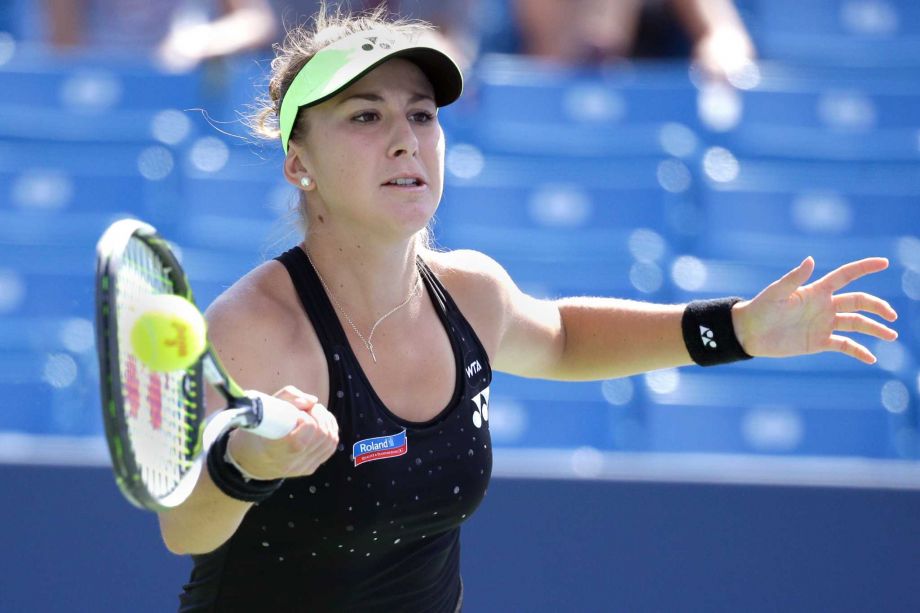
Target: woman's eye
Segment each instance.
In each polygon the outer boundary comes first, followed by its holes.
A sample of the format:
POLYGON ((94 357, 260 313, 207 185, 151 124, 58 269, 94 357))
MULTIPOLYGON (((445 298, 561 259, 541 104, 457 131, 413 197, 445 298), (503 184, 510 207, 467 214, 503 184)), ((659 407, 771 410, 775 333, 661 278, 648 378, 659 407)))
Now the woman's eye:
POLYGON ((362 123, 369 123, 373 121, 377 118, 377 114, 373 112, 363 112, 353 117, 353 120, 362 123))
POLYGON ((421 111, 412 114, 413 120, 420 123, 427 123, 433 120, 435 116, 433 113, 426 111, 421 111))

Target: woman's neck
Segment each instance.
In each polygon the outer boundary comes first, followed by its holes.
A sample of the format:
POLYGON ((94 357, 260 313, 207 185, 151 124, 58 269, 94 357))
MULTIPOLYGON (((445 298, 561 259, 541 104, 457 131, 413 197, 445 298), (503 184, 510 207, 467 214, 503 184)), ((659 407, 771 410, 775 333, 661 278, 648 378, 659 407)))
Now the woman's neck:
POLYGON ((334 300, 359 328, 371 326, 381 314, 404 302, 409 294, 416 290, 418 283, 418 273, 416 262, 418 251, 418 239, 414 237, 400 243, 386 243, 366 241, 354 236, 341 240, 326 233, 308 233, 302 247, 334 300))

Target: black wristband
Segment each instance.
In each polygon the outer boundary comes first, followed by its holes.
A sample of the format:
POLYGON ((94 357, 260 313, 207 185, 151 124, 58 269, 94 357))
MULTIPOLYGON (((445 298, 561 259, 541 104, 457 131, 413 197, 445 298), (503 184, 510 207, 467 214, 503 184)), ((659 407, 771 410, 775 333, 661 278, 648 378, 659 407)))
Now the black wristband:
POLYGON ((212 481, 223 493, 232 498, 247 502, 260 502, 265 500, 281 487, 284 479, 264 480, 258 480, 254 479, 246 480, 239 470, 224 460, 230 434, 228 430, 211 447, 207 456, 207 468, 212 481))
POLYGON ((736 336, 731 315, 732 306, 743 299, 736 297, 695 301, 687 305, 682 318, 682 331, 685 344, 693 361, 700 366, 710 366, 729 363, 753 358, 744 351, 736 336))

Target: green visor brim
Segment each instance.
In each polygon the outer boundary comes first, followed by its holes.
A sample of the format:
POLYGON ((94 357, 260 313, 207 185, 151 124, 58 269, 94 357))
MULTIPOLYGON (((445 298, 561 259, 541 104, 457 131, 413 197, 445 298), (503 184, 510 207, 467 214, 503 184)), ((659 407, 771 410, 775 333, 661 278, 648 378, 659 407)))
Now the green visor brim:
POLYGON ((404 58, 416 64, 431 82, 438 108, 452 103, 461 95, 463 84, 462 74, 456 63, 445 53, 434 47, 416 44, 400 44, 408 41, 389 31, 367 31, 353 34, 317 52, 302 68, 285 94, 281 105, 279 123, 283 149, 287 152, 290 135, 300 110, 320 103, 334 96, 383 63, 394 58, 404 58))

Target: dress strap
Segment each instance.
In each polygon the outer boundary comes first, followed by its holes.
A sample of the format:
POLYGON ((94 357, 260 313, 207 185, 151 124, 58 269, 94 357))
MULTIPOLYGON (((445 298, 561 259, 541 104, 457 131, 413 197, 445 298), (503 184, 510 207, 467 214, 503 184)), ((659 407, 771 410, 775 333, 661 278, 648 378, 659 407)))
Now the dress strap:
POLYGON ((311 265, 305 253, 299 246, 295 246, 277 257, 275 259, 284 265, 290 276, 301 303, 312 324, 325 353, 330 357, 334 347, 348 347, 349 343, 333 306, 316 272, 311 265))

